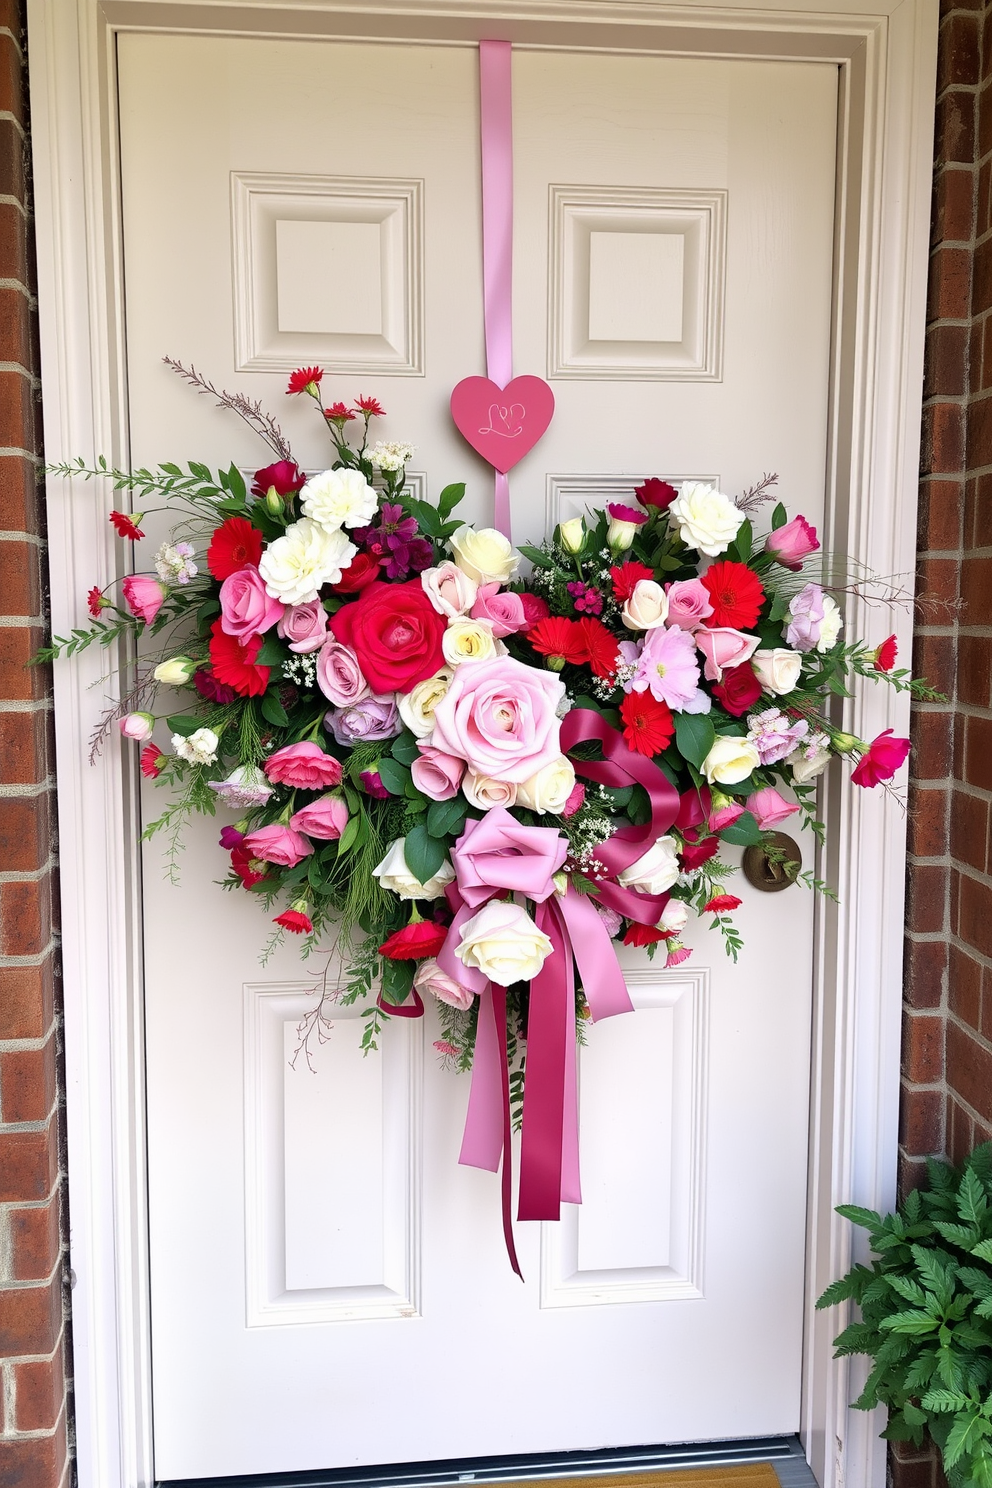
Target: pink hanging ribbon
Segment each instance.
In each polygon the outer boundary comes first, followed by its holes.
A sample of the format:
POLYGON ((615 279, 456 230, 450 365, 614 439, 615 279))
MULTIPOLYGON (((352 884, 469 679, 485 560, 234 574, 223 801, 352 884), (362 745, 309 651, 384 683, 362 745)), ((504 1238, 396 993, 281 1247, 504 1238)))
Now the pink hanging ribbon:
MULTIPOLYGON (((479 43, 485 341, 488 377, 502 389, 512 381, 512 284, 513 194, 511 48, 510 42, 485 40, 479 43)), ((494 518, 496 527, 507 537, 511 536, 508 474, 495 470, 494 518)))

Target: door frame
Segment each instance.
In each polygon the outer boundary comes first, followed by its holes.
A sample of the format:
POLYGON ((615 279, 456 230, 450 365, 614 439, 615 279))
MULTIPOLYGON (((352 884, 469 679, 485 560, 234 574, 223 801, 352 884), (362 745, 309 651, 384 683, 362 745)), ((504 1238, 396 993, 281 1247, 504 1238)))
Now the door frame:
MULTIPOLYGON (((322 38, 432 40, 467 46, 488 35, 526 47, 833 62, 839 69, 838 176, 826 540, 889 575, 914 571, 938 0, 835 0, 832 12, 809 0, 723 0, 719 7, 646 0, 172 0, 27 0, 46 457, 55 461, 93 452, 128 461, 115 86, 115 36, 127 30, 322 38)), ((100 660, 88 652, 55 672, 77 1454, 81 1488, 149 1488, 154 1482, 151 1415, 137 835, 133 764, 112 749, 90 767, 85 744, 101 710, 100 660)), ((815 1297, 851 1263, 852 1229, 832 1212, 840 1201, 890 1208, 895 1195, 902 974, 905 820, 891 800, 826 782, 823 803, 829 838, 821 872, 837 885, 843 908, 820 910, 816 927, 802 1440, 822 1488, 883 1488, 886 1463, 878 1416, 850 1411, 859 1364, 831 1360, 838 1315, 814 1313, 815 1297)), ((59 634, 77 623, 82 593, 113 580, 118 557, 102 494, 91 485, 58 481, 47 496, 52 622, 59 634)), ((846 709, 846 727, 863 737, 908 724, 908 700, 887 690, 869 689, 846 709)), ((912 617, 903 614, 895 625, 908 655, 912 617)), ((848 623, 858 629, 858 606, 848 605, 848 623)))

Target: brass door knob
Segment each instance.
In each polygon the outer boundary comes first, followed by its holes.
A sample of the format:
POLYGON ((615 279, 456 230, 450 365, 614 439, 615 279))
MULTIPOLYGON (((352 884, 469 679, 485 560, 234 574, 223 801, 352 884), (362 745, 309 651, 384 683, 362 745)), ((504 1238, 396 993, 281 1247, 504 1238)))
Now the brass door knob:
POLYGON ((765 845, 748 846, 744 851, 742 865, 744 876, 751 885, 762 892, 779 892, 793 884, 802 867, 802 855, 799 845, 785 833, 775 832, 769 845, 772 849, 772 856, 768 856, 765 845))

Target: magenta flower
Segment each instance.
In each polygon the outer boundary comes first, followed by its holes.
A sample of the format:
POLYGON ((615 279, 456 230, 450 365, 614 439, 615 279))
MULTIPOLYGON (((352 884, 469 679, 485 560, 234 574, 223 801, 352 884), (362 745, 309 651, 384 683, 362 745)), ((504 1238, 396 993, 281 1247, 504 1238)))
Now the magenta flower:
POLYGON ((815 528, 800 515, 798 515, 789 522, 769 535, 765 544, 765 551, 782 565, 795 571, 800 569, 804 558, 819 549, 820 545, 815 528))
POLYGON ((654 697, 676 710, 680 710, 695 699, 700 678, 693 635, 676 627, 668 628, 661 626, 649 630, 638 660, 632 683, 634 691, 649 689, 654 697))

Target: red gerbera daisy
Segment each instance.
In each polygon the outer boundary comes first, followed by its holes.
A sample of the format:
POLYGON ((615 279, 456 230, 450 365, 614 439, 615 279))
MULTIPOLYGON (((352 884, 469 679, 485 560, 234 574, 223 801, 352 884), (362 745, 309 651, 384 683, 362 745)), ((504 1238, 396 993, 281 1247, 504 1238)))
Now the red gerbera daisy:
POLYGON ((645 946, 670 938, 672 932, 662 930, 655 926, 649 926, 636 922, 632 922, 624 934, 622 944, 637 947, 645 946))
POLYGON ((214 531, 207 553, 207 561, 209 569, 214 578, 221 582, 249 564, 257 567, 263 551, 263 536, 247 519, 240 517, 229 517, 214 531))
POLYGON ((140 766, 141 772, 146 778, 153 779, 160 775, 163 767, 167 763, 167 758, 155 743, 147 743, 140 756, 140 766))
POLYGON ((315 367, 297 369, 291 374, 287 390, 288 395, 306 392, 313 396, 317 396, 317 388, 322 378, 322 369, 315 367))
POLYGON ((274 923, 295 934, 310 934, 313 930, 313 925, 308 915, 295 909, 291 908, 274 918, 274 923))
POLYGON ((358 397, 356 401, 358 409, 368 417, 377 416, 385 416, 385 411, 376 398, 367 395, 363 395, 358 397))
POLYGON ((649 758, 665 751, 675 733, 675 724, 668 704, 655 698, 648 690, 643 693, 631 692, 624 697, 620 710, 624 725, 623 735, 628 748, 649 758))
POLYGON ((732 911, 740 907, 742 900, 734 895, 726 894, 717 894, 705 904, 703 912, 710 912, 719 913, 732 911))
POLYGON ((104 598, 102 592, 98 586, 94 586, 88 593, 87 598, 87 605, 89 614, 93 618, 98 618, 103 608, 110 607, 110 601, 104 598))
POLYGON ((898 651, 896 637, 893 633, 876 650, 873 663, 875 670, 885 673, 891 670, 897 657, 898 651))
POLYGON ((110 514, 109 519, 118 535, 133 541, 143 538, 144 534, 137 525, 142 519, 143 513, 135 514, 133 518, 128 514, 114 510, 110 514))
POLYGON ((577 664, 588 660, 588 653, 580 622, 562 617, 549 616, 541 619, 526 635, 536 651, 547 657, 557 671, 567 662, 577 664))
POLYGON ((630 561, 610 569, 614 596, 618 603, 623 604, 631 595, 639 580, 655 578, 653 570, 645 565, 635 561, 630 561))
POLYGON ((244 645, 237 637, 229 635, 222 630, 222 621, 219 617, 211 627, 212 638, 209 645, 210 658, 214 676, 218 681, 231 687, 241 696, 257 696, 263 694, 268 686, 271 670, 269 666, 254 664, 263 643, 262 635, 251 636, 244 645))
POLYGON ((615 672, 619 653, 617 640, 600 620, 590 617, 585 617, 577 622, 588 654, 588 663, 595 676, 605 679, 609 677, 615 672))
POLYGON ((745 631, 756 623, 765 599, 763 587, 754 573, 747 565, 729 560, 713 563, 700 580, 709 593, 714 612, 703 621, 707 627, 728 627, 745 631))
POLYGON ((409 924, 391 935, 379 948, 380 954, 392 960, 417 960, 435 956, 443 945, 447 934, 446 928, 434 922, 421 920, 409 924))

